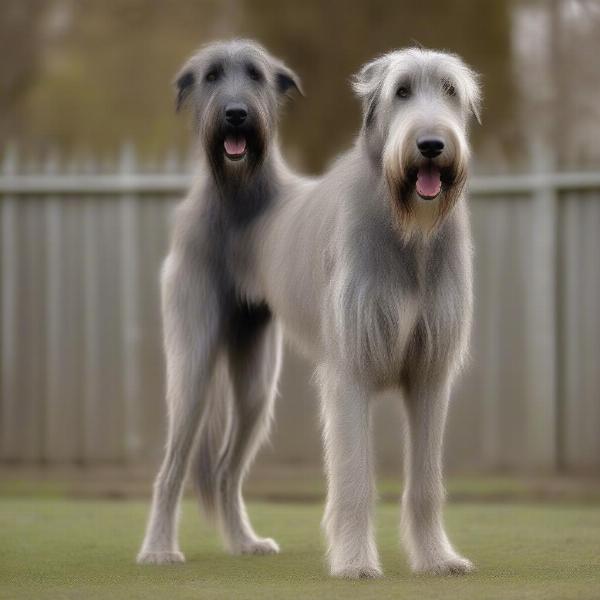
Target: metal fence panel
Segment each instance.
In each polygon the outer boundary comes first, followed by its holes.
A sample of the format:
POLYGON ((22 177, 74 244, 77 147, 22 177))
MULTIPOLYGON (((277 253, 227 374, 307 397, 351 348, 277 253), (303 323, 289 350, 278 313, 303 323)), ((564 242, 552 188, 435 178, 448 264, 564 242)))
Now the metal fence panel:
MULTIPOLYGON (((172 170, 146 175, 138 174, 132 155, 124 156, 119 174, 73 174, 47 169, 38 176, 18 177, 14 164, 7 160, 0 181, 1 347, 0 460, 132 464, 155 462, 160 458, 165 432, 163 389, 164 382, 159 301, 159 269, 167 247, 170 213, 190 181, 187 176, 172 170)), ((471 203, 475 251, 475 313, 471 365, 455 390, 447 440, 447 465, 453 469, 600 468, 600 376, 597 364, 600 353, 600 273, 597 262, 600 251, 600 176, 596 174, 527 175, 474 180, 471 203)), ((287 355, 272 446, 261 455, 264 464, 320 463, 318 411, 310 364, 287 355)), ((376 411, 377 445, 381 461, 390 468, 400 461, 403 434, 399 400, 387 395, 376 411)))
POLYGON ((597 468, 600 464, 600 233, 600 191, 590 193, 573 192, 565 195, 561 203, 559 230, 561 256, 560 317, 562 333, 559 339, 559 353, 562 365, 562 404, 560 413, 563 424, 563 463, 566 468, 597 468))

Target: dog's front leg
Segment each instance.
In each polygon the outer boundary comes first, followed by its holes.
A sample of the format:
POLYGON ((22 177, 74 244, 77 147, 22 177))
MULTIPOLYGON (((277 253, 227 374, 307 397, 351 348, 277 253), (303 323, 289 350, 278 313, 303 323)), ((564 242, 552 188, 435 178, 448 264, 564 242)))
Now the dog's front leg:
POLYGON ((406 393, 405 403, 409 430, 409 436, 405 459, 405 485, 402 510, 402 526, 404 538, 413 571, 440 575, 467 573, 474 567, 469 560, 460 556, 453 548, 444 529, 442 514, 444 495, 442 476, 442 456, 443 438, 451 385, 446 381, 439 382, 421 381, 410 386, 406 393))
POLYGON ((155 481, 150 515, 143 544, 137 558, 138 563, 161 564, 183 562, 185 558, 179 549, 177 538, 178 509, 191 448, 195 437, 205 404, 205 393, 211 377, 217 353, 222 316, 220 312, 218 297, 210 277, 199 261, 192 256, 181 256, 173 252, 167 259, 163 273, 162 292, 164 333, 167 368, 167 400, 168 428, 166 449, 163 462, 155 481))
POLYGON ((343 375, 328 367, 322 367, 320 371, 326 469, 328 480, 328 494, 323 524, 327 537, 330 568, 332 576, 351 578, 368 578, 380 576, 381 570, 373 530, 373 513, 374 494, 373 464, 370 442, 369 393, 359 385, 350 381, 343 375))

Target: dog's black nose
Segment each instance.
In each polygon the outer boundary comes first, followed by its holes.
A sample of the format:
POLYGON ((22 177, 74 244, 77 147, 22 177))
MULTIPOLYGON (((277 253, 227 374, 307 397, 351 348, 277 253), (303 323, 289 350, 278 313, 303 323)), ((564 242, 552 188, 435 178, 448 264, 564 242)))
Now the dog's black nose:
POLYGON ((247 108, 244 104, 238 103, 232 104, 227 104, 225 111, 226 120, 232 125, 237 126, 241 125, 245 120, 247 116, 247 108))
POLYGON ((444 147, 444 141, 440 138, 429 136, 417 139, 417 146, 423 156, 427 158, 434 158, 440 155, 444 147))

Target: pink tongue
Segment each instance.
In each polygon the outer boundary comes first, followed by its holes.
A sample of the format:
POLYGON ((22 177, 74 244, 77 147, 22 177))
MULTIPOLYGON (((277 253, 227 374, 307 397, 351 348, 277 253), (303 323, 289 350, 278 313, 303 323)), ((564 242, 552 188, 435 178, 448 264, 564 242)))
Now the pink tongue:
POLYGON ((425 167, 420 167, 418 171, 416 187, 418 194, 421 196, 432 198, 439 194, 441 187, 440 170, 434 166, 427 166, 425 167))
POLYGON ((244 137, 236 138, 229 136, 225 138, 224 144, 225 150, 228 154, 233 156, 237 155, 241 155, 245 152, 246 148, 246 141, 244 137))

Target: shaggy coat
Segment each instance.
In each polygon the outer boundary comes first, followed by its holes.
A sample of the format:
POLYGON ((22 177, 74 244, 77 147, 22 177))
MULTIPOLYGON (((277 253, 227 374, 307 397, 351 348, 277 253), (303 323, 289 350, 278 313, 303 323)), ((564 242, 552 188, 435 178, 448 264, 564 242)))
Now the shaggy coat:
MULTIPOLYGON (((474 73, 457 56, 427 50, 411 49, 390 53, 364 66, 353 84, 364 105, 364 122, 355 144, 318 180, 293 175, 281 159, 270 123, 260 127, 259 156, 229 164, 213 134, 204 136, 206 167, 178 213, 172 247, 162 275, 170 425, 167 455, 156 484, 152 516, 140 559, 143 563, 182 560, 176 541, 175 512, 189 451, 203 412, 195 473, 206 506, 216 506, 224 536, 232 552, 277 552, 274 540, 258 538, 249 524, 241 494, 242 477, 267 432, 281 359, 281 329, 316 366, 321 394, 328 495, 324 521, 331 574, 351 578, 379 576, 381 571, 372 525, 374 490, 370 416, 372 398, 383 389, 397 389, 406 409, 408 429, 402 521, 404 537, 413 570, 440 574, 469 572, 473 565, 454 550, 443 528, 442 439, 452 384, 466 356, 472 315, 472 276, 471 243, 465 192, 469 158, 467 126, 470 115, 478 116, 479 90, 474 73)), ((200 120, 209 123, 213 116, 199 100, 195 105, 200 120)))

